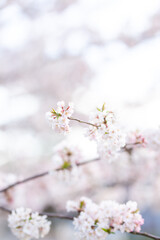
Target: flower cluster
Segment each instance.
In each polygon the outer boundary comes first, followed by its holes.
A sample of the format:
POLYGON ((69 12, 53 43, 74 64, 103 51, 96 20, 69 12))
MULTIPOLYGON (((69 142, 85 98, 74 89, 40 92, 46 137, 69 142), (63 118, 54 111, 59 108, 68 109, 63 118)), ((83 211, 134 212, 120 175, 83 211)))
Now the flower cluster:
POLYGON ((69 122, 70 121, 69 119, 73 113, 73 104, 71 103, 70 102, 67 108, 65 108, 65 104, 64 101, 61 101, 57 103, 58 108, 57 109, 57 110, 52 109, 51 112, 47 112, 46 115, 47 119, 51 125, 53 129, 54 129, 61 133, 68 133, 70 131, 69 122))
POLYGON ((91 139, 96 141, 97 142, 98 150, 99 154, 102 159, 107 159, 110 161, 115 157, 117 153, 121 148, 125 146, 125 136, 118 127, 114 113, 106 110, 105 104, 103 104, 102 109, 97 108, 97 112, 91 117, 90 122, 95 126, 90 126, 88 131, 87 134, 90 138, 91 139))
POLYGON ((75 217, 73 223, 80 239, 93 240, 91 239, 98 240, 105 240, 108 234, 115 233, 116 231, 127 232, 132 232, 134 231, 139 232, 144 221, 138 210, 136 202, 129 201, 125 204, 119 204, 113 201, 103 201, 98 205, 93 202, 88 198, 82 197, 79 202, 69 201, 67 203, 67 211, 76 211, 79 213, 78 217, 75 217))
POLYGON ((62 180, 66 182, 70 182, 71 178, 77 179, 78 178, 80 169, 79 171, 77 164, 81 162, 83 158, 81 151, 79 148, 79 147, 72 145, 69 143, 63 142, 57 147, 55 147, 55 152, 53 157, 53 161, 54 169, 62 169, 58 171, 51 171, 51 174, 56 174, 57 177, 62 180))
POLYGON ((41 216, 36 212, 37 213, 33 213, 31 209, 17 208, 16 210, 12 211, 12 212, 8 217, 8 222, 12 232, 18 239, 23 240, 29 240, 35 238, 35 239, 42 238, 49 232, 51 221, 50 223, 47 219, 47 216, 41 216))
POLYGON ((146 139, 143 133, 142 133, 138 130, 130 132, 127 136, 127 143, 126 147, 129 148, 131 148, 142 147, 140 146, 145 147, 146 145, 146 139))

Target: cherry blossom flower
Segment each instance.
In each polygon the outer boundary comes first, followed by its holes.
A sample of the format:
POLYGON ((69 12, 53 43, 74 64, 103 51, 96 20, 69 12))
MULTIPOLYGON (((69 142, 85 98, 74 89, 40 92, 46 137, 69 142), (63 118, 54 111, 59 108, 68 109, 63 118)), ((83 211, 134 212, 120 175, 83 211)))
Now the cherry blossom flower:
POLYGON ((129 201, 125 204, 120 204, 116 202, 112 201, 103 201, 98 205, 93 202, 89 199, 83 197, 77 202, 72 201, 68 201, 67 206, 67 211, 76 211, 79 213, 78 217, 75 217, 73 223, 75 228, 78 232, 79 239, 83 239, 90 240, 92 239, 97 240, 105 240, 108 235, 117 231, 126 232, 130 232, 134 231, 139 232, 144 221, 138 210, 136 202, 129 201))
POLYGON ((52 109, 51 111, 46 113, 46 117, 52 128, 56 130, 61 133, 68 133, 70 131, 69 122, 70 121, 69 119, 73 113, 73 104, 71 103, 69 103, 68 107, 65 108, 65 104, 64 101, 61 101, 57 103, 57 110, 52 109))
POLYGON ((47 235, 50 229, 51 221, 50 223, 47 219, 47 216, 41 216, 36 212, 37 213, 33 213, 31 209, 17 208, 17 209, 12 211, 12 212, 8 217, 8 222, 12 232, 18 239, 23 240, 30 240, 34 238, 37 239, 42 238, 46 235, 47 235))
POLYGON ((107 111, 105 105, 106 104, 103 104, 102 109, 97 108, 97 112, 93 115, 91 117, 90 122, 96 126, 90 126, 88 130, 87 134, 91 140, 95 140, 97 143, 98 148, 98 152, 102 160, 103 159, 107 159, 108 161, 112 161, 116 156, 116 155, 120 150, 121 148, 125 146, 125 134, 122 133, 118 126, 114 113, 111 111, 107 111))

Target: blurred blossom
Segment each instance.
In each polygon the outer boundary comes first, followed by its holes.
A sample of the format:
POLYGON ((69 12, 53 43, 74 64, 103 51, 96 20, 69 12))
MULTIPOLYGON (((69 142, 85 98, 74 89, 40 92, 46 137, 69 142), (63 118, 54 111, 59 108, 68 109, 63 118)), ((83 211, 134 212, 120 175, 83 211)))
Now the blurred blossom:
MULTIPOLYGON (((80 176, 81 171, 80 170, 77 166, 77 164, 82 162, 84 158, 83 155, 82 150, 77 146, 75 146, 73 142, 71 143, 70 141, 70 143, 66 141, 67 142, 62 142, 60 145, 55 147, 53 156, 52 160, 53 164, 53 170, 50 171, 50 174, 54 176, 55 178, 59 178, 63 183, 67 182, 69 184, 76 184, 76 181, 78 181, 80 176), (56 171, 54 170, 59 168, 63 169, 59 171, 56 171)), ((82 173, 81 176, 82 178, 82 173)))
POLYGON ((30 39, 30 31, 31 23, 28 17, 22 12, 20 6, 19 8, 18 4, 12 4, 12 5, 3 10, 2 11, 0 19, 0 22, 5 23, 4 27, 1 30, 1 36, 0 43, 1 47, 8 49, 13 51, 21 49, 25 46, 30 39))

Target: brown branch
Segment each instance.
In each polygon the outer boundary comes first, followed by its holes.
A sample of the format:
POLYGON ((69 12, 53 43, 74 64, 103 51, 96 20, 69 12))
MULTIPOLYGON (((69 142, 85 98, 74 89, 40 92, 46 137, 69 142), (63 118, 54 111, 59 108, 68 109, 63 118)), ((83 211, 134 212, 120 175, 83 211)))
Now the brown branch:
POLYGON ((0 193, 5 192, 14 187, 18 185, 22 184, 26 182, 28 182, 35 179, 48 175, 50 173, 47 171, 39 174, 37 174, 35 175, 24 179, 22 180, 16 181, 15 183, 11 184, 6 187, 1 189, 0 192, 0 193))
POLYGON ((144 236, 148 238, 156 240, 160 240, 160 237, 154 235, 144 232, 130 232, 130 234, 139 235, 140 236, 144 236))
POLYGON ((98 127, 98 126, 89 122, 88 122, 74 118, 70 117, 67 118, 70 120, 77 121, 77 122, 86 124, 92 126, 96 127, 97 129, 98 127))
MULTIPOLYGON (((70 216, 62 214, 56 213, 51 213, 43 212, 39 214, 41 215, 45 215, 50 218, 56 218, 61 219, 72 220, 75 218, 72 216, 70 216)), ((155 235, 144 232, 130 232, 130 234, 138 235, 140 236, 144 236, 148 238, 156 240, 160 240, 160 237, 156 236, 155 235)), ((10 214, 12 211, 9 209, 5 207, 1 207, 0 205, 0 210, 1 210, 10 214)))
POLYGON ((39 214, 41 215, 45 215, 50 218, 56 218, 60 219, 73 220, 74 218, 74 217, 62 214, 57 213, 53 213, 43 212, 39 214))
MULTIPOLYGON (((36 179, 46 176, 50 174, 50 171, 45 171, 45 172, 38 174, 32 176, 24 179, 22 180, 16 181, 15 183, 11 184, 4 188, 0 189, 0 193, 1 193, 5 192, 14 187, 33 180, 36 179)), ((86 165, 86 164, 94 162, 100 160, 100 158, 94 158, 96 159, 89 160, 79 163, 77 163, 77 167, 78 166, 86 165)), ((54 170, 56 171, 65 170, 62 168, 58 168, 56 169, 54 170)), ((70 168, 69 166, 68 168, 70 168)))
MULTIPOLYGON (((47 171, 43 172, 39 174, 34 175, 30 177, 26 178, 22 180, 16 181, 15 183, 8 185, 8 186, 1 189, 0 188, 0 193, 1 193, 5 192, 14 187, 33 180, 36 179, 46 176, 50 174, 50 171, 47 171)), ((77 166, 81 166, 84 165, 100 160, 99 156, 98 158, 97 158, 90 160, 85 161, 80 163, 77 163, 77 166)), ((125 144, 127 145, 123 148, 122 149, 122 150, 127 151, 128 151, 127 148, 128 144, 125 144)), ((56 169, 54 170, 56 171, 65 170, 62 168, 58 168, 56 169)), ((70 168, 72 167, 67 167, 70 168)))
POLYGON ((8 209, 8 208, 0 206, 0 210, 6 212, 10 214, 11 212, 12 211, 8 209))
MULTIPOLYGON (((0 188, 0 193, 1 193, 5 192, 14 187, 33 180, 36 179, 46 176, 50 174, 50 171, 47 171, 43 172, 39 174, 34 175, 30 177, 26 178, 22 180, 16 181, 15 183, 8 185, 8 186, 1 189, 0 188)), ((96 159, 89 160, 79 163, 77 163, 77 167, 78 166, 86 165, 86 164, 100 160, 100 158, 94 158, 96 159)), ((130 150, 126 147, 130 145, 128 144, 126 144, 124 148, 122 148, 122 152, 123 150, 128 152, 130 150)), ((58 168, 56 169, 54 170, 56 171, 65 170, 62 168, 58 168)), ((84 121, 81 121, 77 119, 71 119, 74 120, 82 122, 84 121)), ((91 125, 90 123, 84 122, 84 123, 91 125)), ((133 146, 137 144, 135 143, 131 144, 133 145, 133 146)), ((68 169, 70 168, 72 167, 68 167, 68 169)))
POLYGON ((86 165, 86 164, 95 162, 100 160, 100 158, 98 157, 91 160, 89 160, 79 163, 77 163, 77 166, 81 166, 86 165))

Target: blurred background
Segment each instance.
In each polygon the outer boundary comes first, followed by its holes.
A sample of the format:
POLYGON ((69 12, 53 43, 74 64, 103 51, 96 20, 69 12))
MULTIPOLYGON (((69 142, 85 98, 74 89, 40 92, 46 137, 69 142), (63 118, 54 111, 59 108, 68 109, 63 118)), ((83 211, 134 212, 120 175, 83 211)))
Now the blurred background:
MULTIPOLYGON (((122 125, 128 130, 159 128, 160 120, 160 0, 154 0, 26 0, 0 0, 0 188, 18 179, 50 168, 53 151, 53 147, 66 138, 51 130, 46 122, 45 113, 55 106, 57 102, 61 100, 74 102, 75 106, 74 116, 87 121, 89 113, 104 102, 116 111, 122 125)), ((137 201, 145 219, 144 231, 160 235, 159 227, 160 217, 160 156, 159 152, 137 149, 132 153, 132 162, 130 154, 126 152, 122 154, 120 160, 111 165, 95 163, 84 168, 85 176, 83 181, 66 185, 50 176, 16 188, 10 193, 7 200, 11 207, 27 206, 35 210, 65 211, 65 204, 68 199, 76 199, 80 196, 86 195, 98 202, 104 199, 110 199, 123 202, 129 199, 137 201), (121 185, 122 181, 128 184, 121 185)), ((95 145, 83 137, 84 127, 73 122, 73 131, 68 138, 83 149, 85 159, 90 159, 96 155, 95 145)), ((65 221, 54 220, 54 225, 50 235, 44 239, 48 240, 53 239, 70 240, 74 239, 72 224, 65 221)), ((6 215, 0 211, 0 235, 3 240, 16 239, 7 228, 6 215)), ((141 237, 118 234, 109 237, 109 239, 137 239, 141 237)), ((0 202, 4 203, 3 196, 0 196, 0 202)))

